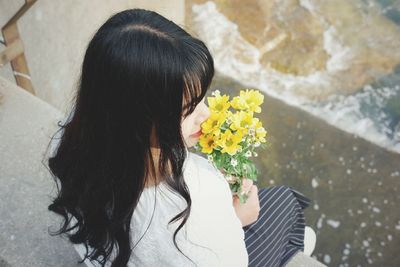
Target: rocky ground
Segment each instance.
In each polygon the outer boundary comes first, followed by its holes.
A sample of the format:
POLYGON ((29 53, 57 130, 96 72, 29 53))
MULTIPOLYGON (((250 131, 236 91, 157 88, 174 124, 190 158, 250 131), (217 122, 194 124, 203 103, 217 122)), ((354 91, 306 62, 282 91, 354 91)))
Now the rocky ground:
MULTIPOLYGON (((265 69, 276 71, 283 74, 310 77, 320 72, 330 83, 305 84, 291 89, 297 94, 307 98, 321 100, 337 93, 350 94, 358 91, 366 85, 383 76, 393 73, 394 68, 400 63, 400 33, 398 25, 382 14, 382 8, 377 4, 367 6, 363 0, 348 1, 344 0, 331 1, 259 0, 229 0, 213 0, 218 11, 230 21, 236 24, 239 32, 246 42, 260 51, 260 63, 265 69)), ((186 18, 185 25, 189 31, 194 31, 197 26, 192 20, 195 16, 192 9, 193 4, 203 4, 210 1, 206 0, 186 0, 186 18)), ((243 54, 242 62, 248 60, 243 54)))

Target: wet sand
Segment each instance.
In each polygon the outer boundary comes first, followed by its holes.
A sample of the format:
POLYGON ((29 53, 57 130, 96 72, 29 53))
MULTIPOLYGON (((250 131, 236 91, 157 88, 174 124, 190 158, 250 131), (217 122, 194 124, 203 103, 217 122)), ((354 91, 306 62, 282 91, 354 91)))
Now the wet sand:
MULTIPOLYGON (((400 255, 398 251, 400 244, 400 209, 396 206, 400 199, 399 191, 400 177, 400 154, 390 152, 354 135, 344 132, 305 112, 264 94, 265 98, 262 107, 262 113, 258 115, 268 132, 269 148, 260 152, 258 157, 254 159, 261 174, 259 178, 259 187, 266 187, 276 185, 287 185, 301 192, 311 199, 313 203, 305 211, 307 222, 317 233, 317 244, 313 255, 329 266, 400 266, 400 255)), ((232 96, 238 94, 239 90, 248 88, 231 79, 217 74, 209 91, 217 89, 232 96)))

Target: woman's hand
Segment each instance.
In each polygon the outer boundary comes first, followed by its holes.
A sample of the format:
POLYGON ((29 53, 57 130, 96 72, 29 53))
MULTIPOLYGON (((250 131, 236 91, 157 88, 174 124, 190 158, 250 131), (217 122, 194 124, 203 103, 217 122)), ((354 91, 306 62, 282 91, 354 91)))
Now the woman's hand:
POLYGON ((243 227, 253 223, 257 220, 259 215, 260 209, 258 194, 258 190, 257 186, 253 184, 252 180, 244 179, 248 181, 243 181, 243 191, 248 192, 249 190, 248 197, 246 203, 241 204, 239 199, 235 194, 233 197, 233 205, 237 216, 241 222, 243 227))

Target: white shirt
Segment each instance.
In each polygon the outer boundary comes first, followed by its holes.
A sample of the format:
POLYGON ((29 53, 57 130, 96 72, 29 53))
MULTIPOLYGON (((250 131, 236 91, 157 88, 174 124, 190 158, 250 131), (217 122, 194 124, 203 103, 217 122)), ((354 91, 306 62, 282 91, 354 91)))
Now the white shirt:
MULTIPOLYGON (((248 266, 248 256, 244 240, 244 232, 232 204, 232 198, 228 183, 218 170, 204 158, 188 151, 188 156, 184 164, 183 174, 191 196, 192 204, 190 215, 186 223, 179 231, 176 237, 178 247, 196 264, 194 264, 178 251, 173 242, 173 233, 183 219, 168 225, 169 221, 186 207, 186 201, 178 194, 169 189, 163 181, 157 186, 151 186, 144 189, 132 217, 131 224, 132 248, 142 236, 142 239, 132 251, 128 266, 152 266, 200 266, 209 267, 218 266, 241 267, 248 266), (147 233, 143 236, 148 226, 147 233), (154 210, 152 221, 151 219, 154 210)), ((82 256, 83 244, 75 247, 82 256)), ((86 260, 87 266, 96 266, 86 260)))

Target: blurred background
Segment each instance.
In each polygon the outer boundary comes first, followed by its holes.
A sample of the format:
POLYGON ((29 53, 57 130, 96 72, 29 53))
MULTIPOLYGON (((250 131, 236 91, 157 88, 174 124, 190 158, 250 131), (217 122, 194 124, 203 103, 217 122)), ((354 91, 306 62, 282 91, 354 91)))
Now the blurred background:
MULTIPOLYGON (((143 0, 68 0, 38 0, 17 21, 19 37, 23 42, 23 54, 27 68, 24 77, 18 70, 22 64, 5 64, 0 69, 0 155, 2 160, 13 155, 19 160, 0 164, 0 182, 12 184, 0 191, 5 199, 14 197, 16 191, 21 190, 15 179, 4 179, 13 176, 27 176, 14 171, 24 165, 29 174, 31 153, 42 153, 49 140, 44 138, 40 146, 34 140, 34 128, 43 136, 49 137, 56 127, 56 121, 66 115, 70 109, 86 45, 97 28, 112 14, 123 9, 141 7, 159 12, 205 42, 213 55, 217 72, 210 91, 216 89, 232 95, 245 88, 259 89, 266 95, 261 118, 268 133, 269 149, 260 152, 255 161, 260 171, 259 186, 289 185, 313 200, 311 206, 306 209, 307 224, 317 232, 317 241, 314 257, 329 266, 400 266, 400 210, 397 205, 399 201, 400 163, 400 0, 224 0, 205 1, 201 0, 147 1, 143 0), (33 90, 15 90, 16 76, 30 80, 33 90), (23 121, 11 117, 25 109, 23 121), (15 135, 22 127, 27 131, 23 134, 15 135), (26 149, 17 151, 18 144, 26 149), (21 142, 21 135, 27 142, 21 142)), ((4 26, 28 0, 0 0, 0 25, 4 26)), ((18 240, 18 234, 12 235, 6 234, 19 215, 12 220, 2 219, 0 225, 0 243, 18 240)), ((43 183, 49 182, 46 172, 33 167, 43 177, 43 183)), ((31 200, 27 201, 24 206, 27 210, 36 210, 31 200)), ((7 48, 3 29, 0 52, 7 48)), ((0 211, 10 210, 9 206, 0 204, 0 211)), ((34 188, 35 177, 31 177, 30 189, 34 188)), ((48 187, 38 189, 47 194, 48 187)))

